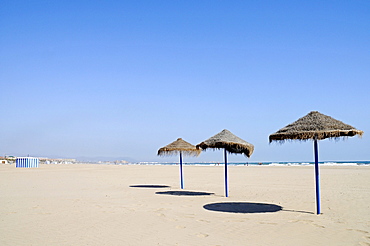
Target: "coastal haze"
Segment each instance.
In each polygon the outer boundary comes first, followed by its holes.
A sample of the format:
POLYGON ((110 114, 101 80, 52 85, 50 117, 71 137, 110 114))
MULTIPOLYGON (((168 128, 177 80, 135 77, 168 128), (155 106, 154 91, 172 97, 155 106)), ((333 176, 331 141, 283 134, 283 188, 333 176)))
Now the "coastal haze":
MULTIPOLYGON (((298 162, 313 161, 312 142, 277 144, 268 144, 269 135, 313 110, 317 110, 353 126, 365 132, 363 139, 355 137, 342 141, 320 141, 320 160, 335 161, 356 161, 369 160, 370 139, 366 137, 369 131, 370 113, 369 53, 370 5, 367 1, 346 2, 318 1, 304 3, 293 1, 271 1, 257 2, 229 1, 103 1, 46 2, 42 1, 8 1, 3 3, 0 12, 0 56, 0 86, 2 93, 0 97, 0 156, 25 156, 93 160, 103 156, 110 160, 144 161, 177 162, 179 157, 157 157, 157 150, 180 137, 195 145, 226 128, 255 146, 255 153, 248 159, 241 155, 230 155, 230 162, 274 162, 287 161, 298 162)), ((186 158, 187 162, 219 161, 223 159, 223 151, 205 151, 197 158, 186 158)))

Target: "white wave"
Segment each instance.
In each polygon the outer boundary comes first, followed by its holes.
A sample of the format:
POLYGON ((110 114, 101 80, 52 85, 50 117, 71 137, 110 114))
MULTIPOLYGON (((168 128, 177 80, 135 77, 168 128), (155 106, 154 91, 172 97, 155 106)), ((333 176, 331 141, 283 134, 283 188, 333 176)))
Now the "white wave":
POLYGON ((320 165, 325 166, 356 166, 359 164, 355 163, 345 163, 329 162, 323 162, 325 163, 321 163, 320 165))

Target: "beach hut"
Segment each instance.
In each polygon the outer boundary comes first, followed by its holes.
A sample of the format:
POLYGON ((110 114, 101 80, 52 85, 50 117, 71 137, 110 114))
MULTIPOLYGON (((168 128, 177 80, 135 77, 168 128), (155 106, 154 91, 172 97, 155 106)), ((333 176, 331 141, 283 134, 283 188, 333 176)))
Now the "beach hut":
POLYGON ((344 123, 329 116, 322 114, 317 111, 312 111, 305 116, 279 130, 275 133, 270 135, 269 138, 270 143, 273 141, 277 141, 282 143, 288 140, 299 140, 304 141, 309 140, 313 140, 314 144, 315 168, 316 197, 317 214, 321 214, 320 207, 320 181, 319 176, 318 153, 318 140, 322 140, 327 138, 331 138, 350 137, 357 135, 362 136, 363 132, 354 128, 354 127, 344 123))
POLYGON ((200 143, 195 147, 205 150, 209 148, 220 149, 224 149, 225 171, 225 196, 228 197, 228 178, 227 157, 227 152, 232 153, 239 154, 243 154, 249 158, 252 154, 254 150, 254 145, 253 145, 238 137, 226 129, 210 138, 200 143))
POLYGON ((39 160, 38 158, 30 157, 17 157, 16 160, 16 168, 38 168, 39 166, 39 160))
POLYGON ((178 138, 177 140, 159 149, 157 155, 162 156, 167 155, 175 155, 179 154, 180 162, 180 186, 182 190, 184 187, 183 176, 182 159, 182 155, 193 156, 198 156, 201 152, 201 150, 196 148, 195 146, 185 141, 181 138, 178 138))

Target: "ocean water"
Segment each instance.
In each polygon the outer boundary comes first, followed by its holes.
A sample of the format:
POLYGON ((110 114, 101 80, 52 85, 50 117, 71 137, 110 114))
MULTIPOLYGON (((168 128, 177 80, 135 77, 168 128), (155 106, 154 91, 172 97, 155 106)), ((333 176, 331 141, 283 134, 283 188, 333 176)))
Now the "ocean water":
MULTIPOLYGON (((253 166, 257 165, 272 166, 313 166, 315 162, 232 162, 227 165, 236 166, 244 166, 249 165, 253 166)), ((320 166, 370 166, 370 161, 324 161, 319 163, 320 166)), ((178 162, 137 162, 135 163, 128 163, 122 165, 178 165, 178 162)), ((223 162, 185 162, 184 165, 207 166, 212 166, 223 165, 223 162)))

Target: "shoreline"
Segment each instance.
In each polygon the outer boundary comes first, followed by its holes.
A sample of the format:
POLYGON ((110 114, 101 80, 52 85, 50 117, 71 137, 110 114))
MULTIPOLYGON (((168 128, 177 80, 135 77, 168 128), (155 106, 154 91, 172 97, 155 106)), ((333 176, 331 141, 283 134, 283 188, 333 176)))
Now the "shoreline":
MULTIPOLYGON (((89 162, 75 161, 77 162, 65 163, 45 163, 41 162, 40 165, 74 165, 79 164, 79 165, 83 164, 90 165, 115 165, 120 166, 141 165, 149 165, 158 166, 162 165, 166 166, 175 165, 179 165, 179 162, 134 162, 124 163, 102 162, 89 162)), ((313 166, 315 162, 246 162, 230 162, 227 166, 313 166)), ((323 166, 370 166, 370 161, 320 161, 318 165, 323 166)), ((192 166, 221 166, 225 164, 222 162, 183 162, 183 165, 192 166)), ((0 163, 4 165, 14 165, 14 163, 0 163)))

